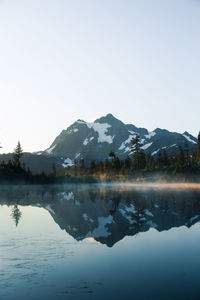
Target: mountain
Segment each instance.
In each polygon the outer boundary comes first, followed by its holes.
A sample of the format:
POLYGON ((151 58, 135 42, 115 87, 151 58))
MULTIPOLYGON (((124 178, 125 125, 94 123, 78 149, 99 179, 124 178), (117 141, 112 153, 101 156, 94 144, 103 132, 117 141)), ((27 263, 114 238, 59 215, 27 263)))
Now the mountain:
POLYGON ((131 148, 131 139, 138 133, 143 144, 142 148, 146 153, 150 152, 152 155, 156 155, 164 149, 170 155, 178 151, 178 146, 186 147, 185 146, 187 142, 190 153, 196 149, 197 139, 187 132, 182 133, 173 132, 163 129, 158 128, 151 132, 144 128, 139 128, 131 124, 125 124, 116 118, 112 114, 108 114, 100 118, 91 123, 86 122, 83 120, 78 120, 58 135, 49 148, 42 152, 43 155, 54 155, 65 159, 65 166, 72 165, 74 160, 85 159, 86 164, 93 160, 102 161, 106 159, 112 150, 120 159, 124 159, 129 155, 131 155, 130 146, 131 148))
MULTIPOLYGON (((82 120, 78 120, 58 135, 49 148, 43 151, 31 153, 24 153, 21 160, 26 166, 30 168, 33 173, 50 172, 53 164, 58 169, 74 165, 74 160, 80 161, 83 158, 87 166, 92 160, 100 161, 104 161, 112 150, 120 159, 124 159, 128 156, 132 154, 130 150, 131 144, 131 139, 138 133, 143 144, 142 148, 146 153, 150 152, 154 156, 164 149, 170 155, 178 151, 178 146, 185 148, 186 143, 188 143, 188 147, 190 152, 196 151, 197 143, 197 139, 187 132, 187 131, 182 134, 175 132, 171 132, 167 130, 158 128, 151 132, 144 128, 139 128, 131 124, 125 124, 116 118, 112 114, 108 114, 91 123, 86 122, 82 120)), ((11 153, 0 155, 0 160, 7 162, 13 158, 13 154, 11 153)))

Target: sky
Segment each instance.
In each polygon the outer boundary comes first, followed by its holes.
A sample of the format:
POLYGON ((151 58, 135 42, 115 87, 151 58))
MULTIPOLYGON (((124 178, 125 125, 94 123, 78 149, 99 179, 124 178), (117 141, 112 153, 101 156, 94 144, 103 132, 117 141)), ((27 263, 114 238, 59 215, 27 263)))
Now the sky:
POLYGON ((13 151, 19 139, 24 151, 38 151, 48 148, 58 134, 78 119, 92 121, 110 112, 125 123, 130 123, 140 127, 144 127, 151 131, 158 127, 179 132, 187 131, 196 136, 200 129, 199 115, 200 111, 200 0, 44 0, 0 0, 0 142, 2 146, 0 153, 13 151))

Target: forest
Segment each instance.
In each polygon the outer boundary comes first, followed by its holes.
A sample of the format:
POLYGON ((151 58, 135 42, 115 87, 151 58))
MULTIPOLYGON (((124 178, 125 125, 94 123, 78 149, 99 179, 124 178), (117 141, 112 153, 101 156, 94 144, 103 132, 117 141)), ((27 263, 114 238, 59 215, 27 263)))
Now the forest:
POLYGON ((13 159, 5 163, 4 161, 0 161, 0 183, 14 183, 37 184, 70 183, 78 183, 85 182, 89 183, 103 181, 124 181, 128 180, 143 181, 165 180, 186 181, 199 181, 200 175, 200 132, 198 138, 197 148, 196 152, 190 153, 187 143, 185 145, 184 149, 180 146, 178 146, 178 150, 175 154, 168 156, 167 151, 163 148, 156 156, 152 156, 150 152, 146 154, 142 149, 142 145, 138 134, 131 141, 131 157, 130 155, 124 160, 120 160, 112 150, 105 161, 99 161, 92 160, 89 165, 86 166, 84 160, 75 161, 73 166, 57 170, 53 163, 52 166, 51 173, 47 174, 43 172, 39 174, 32 174, 31 170, 23 163, 20 160, 23 154, 23 150, 19 141, 13 153, 13 159))
POLYGON ((121 160, 116 156, 114 152, 110 152, 107 159, 103 162, 91 161, 90 166, 85 166, 84 159, 79 162, 75 162, 73 167, 67 168, 57 171, 53 168, 54 172, 57 176, 70 175, 76 177, 91 176, 99 180, 125 180, 133 178, 135 180, 147 179, 152 180, 162 179, 170 180, 168 179, 187 180, 196 180, 200 174, 200 133, 198 134, 197 151, 192 153, 189 152, 188 144, 186 142, 184 149, 180 146, 178 146, 178 151, 169 157, 166 150, 162 149, 156 156, 152 156, 150 152, 146 154, 142 149, 142 146, 139 135, 131 139, 131 151, 132 155, 127 157, 125 160, 121 160))

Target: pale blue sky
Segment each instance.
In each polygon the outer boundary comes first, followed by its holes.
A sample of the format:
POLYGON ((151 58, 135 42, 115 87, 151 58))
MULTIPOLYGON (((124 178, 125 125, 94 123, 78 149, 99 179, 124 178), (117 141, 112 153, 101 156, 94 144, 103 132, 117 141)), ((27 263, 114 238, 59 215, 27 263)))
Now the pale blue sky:
POLYGON ((200 109, 200 1, 195 0, 57 0, 0 0, 0 102, 1 106, 0 131, 0 141, 3 147, 2 152, 12 151, 19 139, 25 151, 33 151, 47 148, 62 129, 66 128, 77 119, 93 120, 107 113, 111 113, 126 123, 130 123, 153 130, 158 127, 180 132, 189 131, 196 136, 200 128, 199 116, 200 109))

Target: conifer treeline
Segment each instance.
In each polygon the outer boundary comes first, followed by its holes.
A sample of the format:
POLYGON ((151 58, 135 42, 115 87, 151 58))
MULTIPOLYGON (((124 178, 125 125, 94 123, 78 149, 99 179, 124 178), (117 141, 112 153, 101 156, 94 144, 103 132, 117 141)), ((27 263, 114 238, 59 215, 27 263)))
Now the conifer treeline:
POLYGON ((200 174, 200 133, 198 134, 197 152, 191 153, 189 152, 189 148, 186 142, 184 149, 180 146, 178 148, 178 152, 169 156, 164 148, 154 156, 151 153, 145 154, 142 148, 142 144, 138 135, 135 136, 131 141, 132 145, 130 149, 132 153, 124 160, 120 160, 113 151, 109 153, 108 158, 104 161, 97 162, 93 159, 88 167, 86 165, 83 159, 78 162, 74 161, 74 166, 65 168, 58 171, 53 163, 51 172, 48 174, 43 173, 34 175, 29 168, 26 168, 25 164, 20 162, 23 152, 19 141, 13 153, 13 159, 5 163, 4 161, 0 161, 0 183, 4 181, 23 181, 29 183, 42 183, 77 182, 83 181, 89 182, 93 178, 102 178, 118 176, 137 176, 139 172, 145 173, 165 171, 171 174, 186 173, 200 174), (76 181, 75 177, 80 179, 76 181))
MULTIPOLYGON (((54 163, 52 166, 52 171, 48 174, 43 172, 39 174, 33 174, 30 169, 26 167, 25 163, 21 163, 21 159, 23 152, 20 142, 19 141, 13 153, 13 158, 6 163, 4 161, 0 161, 0 184, 38 184, 71 183, 77 183, 82 182, 81 178, 72 178, 69 174, 62 175, 62 174, 58 176, 54 163)), ((93 178, 84 178, 84 182, 97 182, 93 178)))
POLYGON ((149 171, 168 171, 173 174, 181 172, 200 172, 200 132, 198 138, 197 151, 193 153, 189 153, 189 148, 186 142, 184 149, 180 146, 178 146, 178 151, 174 154, 169 156, 164 148, 158 152, 156 156, 154 156, 150 153, 146 154, 142 149, 142 144, 138 135, 131 140, 131 149, 132 155, 129 155, 125 160, 121 160, 116 156, 114 152, 110 152, 109 156, 105 161, 97 162, 94 160, 92 160, 89 166, 85 166, 85 163, 83 159, 78 162, 76 160, 73 167, 69 167, 62 170, 56 172, 57 176, 62 175, 68 174, 74 176, 95 175, 99 176, 116 174, 127 175, 133 175, 140 171, 144 172, 149 171))

